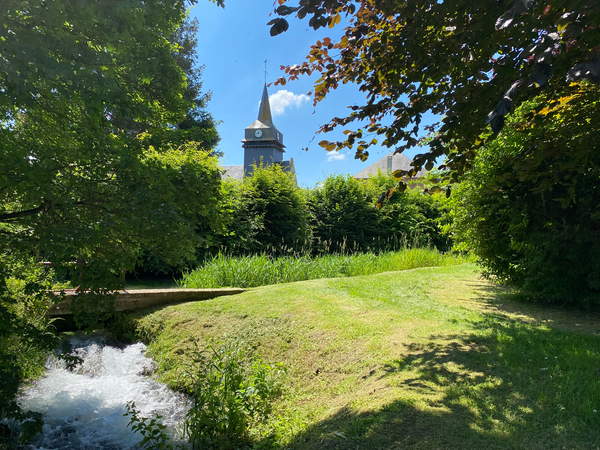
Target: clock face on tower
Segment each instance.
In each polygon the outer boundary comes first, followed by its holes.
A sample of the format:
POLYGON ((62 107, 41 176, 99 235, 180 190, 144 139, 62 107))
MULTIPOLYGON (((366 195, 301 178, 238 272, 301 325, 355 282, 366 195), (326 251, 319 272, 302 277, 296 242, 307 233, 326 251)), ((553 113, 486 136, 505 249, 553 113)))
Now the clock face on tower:
POLYGON ((262 130, 258 129, 257 129, 254 134, 256 138, 261 138, 263 133, 262 134, 262 130))

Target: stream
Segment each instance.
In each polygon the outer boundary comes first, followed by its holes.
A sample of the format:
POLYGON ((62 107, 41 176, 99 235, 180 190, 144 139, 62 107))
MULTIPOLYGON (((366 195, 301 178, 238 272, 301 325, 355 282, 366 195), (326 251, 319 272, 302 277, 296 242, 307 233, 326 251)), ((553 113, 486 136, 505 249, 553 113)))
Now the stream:
POLYGON ((106 345, 107 340, 101 336, 89 337, 72 337, 66 344, 84 361, 72 371, 67 370, 64 362, 52 357, 47 362, 47 374, 23 392, 20 398, 22 409, 41 412, 44 420, 44 431, 23 448, 30 450, 36 449, 93 450, 126 450, 139 448, 143 436, 128 429, 129 417, 124 417, 127 403, 133 400, 141 417, 162 416, 161 422, 166 425, 173 434, 177 435, 187 411, 187 405, 185 397, 168 389, 165 385, 152 380, 149 376, 153 371, 153 361, 144 355, 146 347, 141 342, 122 348, 106 345))

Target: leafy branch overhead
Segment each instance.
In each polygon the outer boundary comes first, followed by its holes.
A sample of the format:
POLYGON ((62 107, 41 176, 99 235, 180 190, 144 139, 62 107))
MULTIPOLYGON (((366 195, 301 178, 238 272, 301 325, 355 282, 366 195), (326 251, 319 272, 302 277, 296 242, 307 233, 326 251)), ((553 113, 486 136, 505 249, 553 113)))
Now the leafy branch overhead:
POLYGON ((534 97, 542 91, 554 100, 579 88, 573 85, 585 82, 600 83, 600 2, 589 0, 507 0, 490 2, 419 0, 301 0, 295 5, 296 0, 278 0, 276 11, 281 17, 270 22, 272 35, 284 32, 289 26, 286 17, 293 14, 299 19, 307 18, 312 28, 334 27, 345 17, 348 23, 340 40, 336 42, 328 38, 315 42, 304 63, 281 68, 287 73, 275 83, 281 85, 302 75, 319 74, 314 90, 314 103, 318 103, 341 84, 352 82, 368 95, 364 104, 351 106, 347 117, 335 117, 319 131, 326 132, 355 123, 356 130, 345 130, 346 139, 338 142, 321 141, 321 146, 329 150, 356 148, 356 159, 367 159, 367 149, 378 141, 361 140, 363 133, 378 134, 382 145, 400 152, 415 145, 423 128, 435 137, 429 141, 427 151, 414 157, 415 169, 432 169, 441 156, 445 158, 444 166, 459 177, 470 167, 478 149, 485 142, 481 136, 489 123, 494 134, 503 130, 505 118, 523 101, 534 97), (441 122, 431 127, 422 127, 423 115, 428 112, 441 116, 441 122))

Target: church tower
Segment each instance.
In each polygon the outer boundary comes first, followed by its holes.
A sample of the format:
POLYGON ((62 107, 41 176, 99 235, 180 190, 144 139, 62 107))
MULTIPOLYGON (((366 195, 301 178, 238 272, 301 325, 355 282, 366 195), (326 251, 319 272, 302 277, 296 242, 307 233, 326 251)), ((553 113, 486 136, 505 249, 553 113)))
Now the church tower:
POLYGON ((264 87, 257 120, 245 129, 245 137, 242 141, 242 146, 244 149, 244 175, 251 175, 252 171, 252 165, 260 165, 261 161, 264 166, 275 163, 286 165, 283 159, 284 149, 282 133, 273 124, 268 94, 266 82, 264 87))

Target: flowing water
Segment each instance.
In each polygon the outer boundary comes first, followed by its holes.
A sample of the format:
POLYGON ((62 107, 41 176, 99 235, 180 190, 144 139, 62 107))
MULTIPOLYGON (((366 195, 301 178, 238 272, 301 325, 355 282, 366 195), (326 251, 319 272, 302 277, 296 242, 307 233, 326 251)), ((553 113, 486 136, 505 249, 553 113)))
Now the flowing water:
POLYGON ((24 409, 41 412, 44 420, 44 431, 25 447, 29 450, 38 449, 87 450, 122 450, 138 448, 142 437, 128 428, 129 417, 124 417, 127 403, 133 400, 141 417, 162 416, 161 422, 169 427, 175 434, 187 410, 186 399, 181 395, 173 392, 147 375, 153 371, 153 362, 144 355, 145 347, 141 342, 122 349, 106 345, 102 337, 88 338, 72 338, 69 342, 72 352, 84 360, 71 371, 66 368, 64 362, 51 358, 48 362, 48 374, 24 392, 20 400, 24 409))

